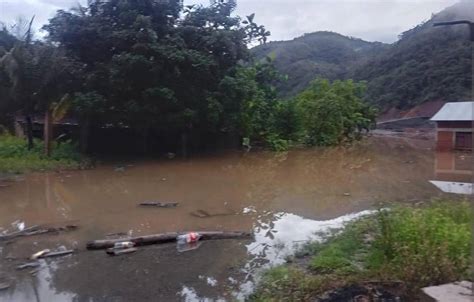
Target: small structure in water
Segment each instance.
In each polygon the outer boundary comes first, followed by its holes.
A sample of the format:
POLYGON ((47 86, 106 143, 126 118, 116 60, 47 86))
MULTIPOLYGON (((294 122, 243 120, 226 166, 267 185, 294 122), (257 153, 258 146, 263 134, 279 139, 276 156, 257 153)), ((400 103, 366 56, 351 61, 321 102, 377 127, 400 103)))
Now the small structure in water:
POLYGON ((446 104, 430 119, 436 122, 437 127, 436 139, 437 145, 437 149, 441 151, 462 150, 472 150, 472 135, 474 118, 473 120, 474 102, 451 102, 446 104))

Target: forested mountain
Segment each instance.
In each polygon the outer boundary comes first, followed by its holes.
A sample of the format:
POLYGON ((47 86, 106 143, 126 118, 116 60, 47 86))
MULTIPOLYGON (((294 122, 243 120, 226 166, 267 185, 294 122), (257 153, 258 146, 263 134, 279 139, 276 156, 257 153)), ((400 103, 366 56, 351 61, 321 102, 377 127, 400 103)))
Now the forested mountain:
POLYGON ((368 99, 383 108, 394 107, 406 109, 424 102, 437 100, 452 101, 469 99, 471 84, 471 52, 467 25, 459 25, 446 27, 433 27, 434 22, 470 19, 474 19, 474 2, 465 1, 448 8, 438 14, 434 15, 430 20, 400 35, 400 40, 392 45, 389 49, 374 57, 365 64, 353 70, 349 76, 359 80, 368 80, 368 99))
POLYGON ((274 56, 276 68, 288 77, 287 83, 278 87, 282 96, 294 95, 311 80, 319 76, 331 79, 347 79, 364 80, 368 82, 368 100, 382 109, 395 108, 406 109, 427 101, 435 100, 452 101, 469 99, 471 83, 471 52, 468 39, 468 27, 464 25, 445 27, 433 27, 434 22, 466 19, 474 21, 474 2, 462 1, 434 15, 431 19, 401 34, 399 41, 390 45, 368 42, 339 35, 334 33, 320 32, 305 35, 292 41, 276 42, 254 48, 257 59, 266 55, 274 56))
POLYGON ((313 80, 317 77, 326 78, 332 80, 344 78, 355 64, 360 64, 365 61, 371 56, 381 52, 388 45, 378 42, 369 42, 355 38, 347 37, 337 33, 324 31, 304 35, 289 41, 283 41, 271 42, 251 49, 258 60, 268 56, 273 57, 275 66, 281 73, 288 76, 287 81, 283 81, 277 85, 281 95, 286 96, 291 96, 303 90, 313 80))

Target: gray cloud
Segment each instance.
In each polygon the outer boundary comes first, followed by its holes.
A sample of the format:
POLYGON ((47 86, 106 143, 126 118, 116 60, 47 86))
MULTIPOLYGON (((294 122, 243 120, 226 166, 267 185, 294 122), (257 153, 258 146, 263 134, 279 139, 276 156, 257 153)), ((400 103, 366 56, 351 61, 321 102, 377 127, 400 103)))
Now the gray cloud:
MULTIPOLYGON (((237 14, 244 16, 256 12, 256 21, 266 26, 272 33, 271 40, 288 40, 306 33, 321 30, 329 30, 371 41, 394 42, 400 33, 411 28, 423 21, 429 19, 432 13, 436 13, 444 8, 457 2, 457 0, 238 0, 237 14)), ((14 21, 16 17, 21 15, 27 18, 36 15, 36 27, 38 28, 54 15, 56 10, 70 8, 79 2, 84 4, 87 0, 0 0, 0 21, 10 23, 14 21)), ((206 4, 210 2, 205 0, 185 0, 185 4, 199 3, 206 4)))

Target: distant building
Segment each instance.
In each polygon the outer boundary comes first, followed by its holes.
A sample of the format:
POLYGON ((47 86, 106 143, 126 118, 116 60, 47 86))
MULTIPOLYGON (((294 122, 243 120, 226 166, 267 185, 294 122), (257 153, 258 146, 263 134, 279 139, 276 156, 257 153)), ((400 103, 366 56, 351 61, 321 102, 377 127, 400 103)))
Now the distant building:
POLYGON ((460 150, 472 150, 473 116, 474 106, 474 102, 451 102, 446 104, 430 119, 436 123, 437 127, 436 141, 437 139, 437 149, 441 151, 460 150))

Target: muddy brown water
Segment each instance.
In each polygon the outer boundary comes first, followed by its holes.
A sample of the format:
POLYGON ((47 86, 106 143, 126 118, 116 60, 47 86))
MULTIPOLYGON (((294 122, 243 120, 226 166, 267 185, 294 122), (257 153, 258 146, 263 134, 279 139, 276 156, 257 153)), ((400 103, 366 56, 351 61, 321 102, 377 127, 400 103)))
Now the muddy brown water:
MULTIPOLYGON (((372 137, 350 148, 338 148, 295 150, 287 153, 257 152, 246 153, 232 152, 217 155, 196 157, 188 160, 128 161, 102 164, 91 170, 35 173, 20 177, 0 189, 0 231, 7 232, 37 224, 78 224, 80 229, 68 233, 41 235, 18 239, 10 243, 0 242, 0 278, 10 284, 10 288, 0 291, 0 301, 189 301, 242 300, 251 292, 262 268, 284 262, 286 255, 310 238, 318 239, 314 232, 342 226, 343 222, 363 214, 385 201, 414 202, 447 194, 428 181, 435 179, 449 180, 450 176, 443 163, 453 160, 448 156, 436 156, 431 141, 386 137, 372 137), (132 236, 175 231, 191 231, 196 230, 251 231, 255 239, 207 241, 194 250, 180 253, 174 244, 154 245, 141 248, 134 254, 110 257, 103 251, 87 251, 84 246, 88 240, 105 238, 109 233, 125 233, 132 236), (60 246, 78 250, 71 256, 43 260, 34 275, 29 268, 21 271, 14 269, 33 253, 44 248, 55 249, 60 246), (138 207, 138 203, 144 201, 165 201, 180 202, 177 208, 138 207), (216 216, 201 218, 190 214, 200 210, 216 216)), ((460 178, 469 177, 462 173, 460 178)))

